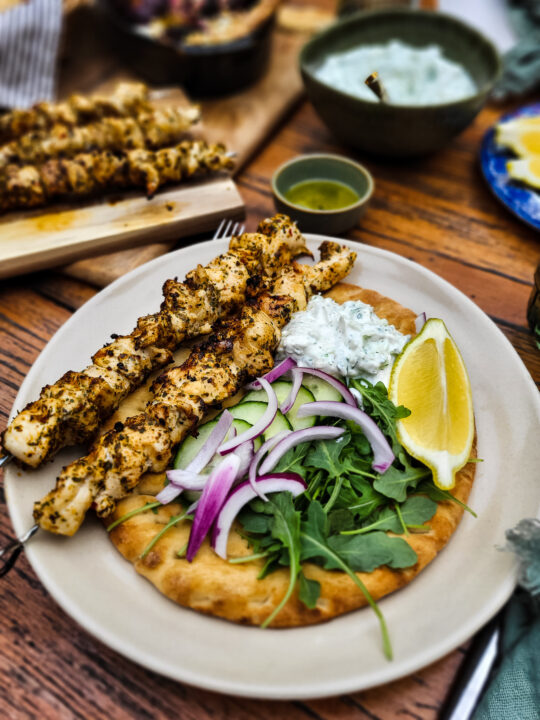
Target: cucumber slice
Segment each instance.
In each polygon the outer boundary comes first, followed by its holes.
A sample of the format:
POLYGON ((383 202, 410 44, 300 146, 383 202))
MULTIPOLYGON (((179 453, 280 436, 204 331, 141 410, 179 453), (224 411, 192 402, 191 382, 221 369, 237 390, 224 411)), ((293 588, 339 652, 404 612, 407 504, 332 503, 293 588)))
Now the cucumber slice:
MULTIPOLYGON (((228 409, 235 418, 243 420, 247 422, 251 425, 255 424, 264 413, 267 406, 267 402, 255 402, 251 401, 241 403, 228 409)), ((267 440, 283 430, 292 430, 291 425, 287 418, 278 410, 275 418, 273 422, 263 434, 264 440, 267 440)))
POLYGON ((305 387, 312 393, 316 401, 343 401, 343 398, 339 392, 331 385, 325 381, 313 375, 304 374, 302 384, 305 387))
MULTIPOLYGON (((218 417, 204 424, 198 428, 198 433, 197 437, 189 436, 183 441, 178 450, 174 462, 174 469, 185 469, 197 455, 208 437, 218 422, 218 417)), ((235 419, 233 423, 238 435, 251 428, 251 424, 241 419, 235 419)), ((210 466, 215 464, 213 459, 204 471, 206 473, 211 471, 210 466)), ((255 450, 263 443, 257 438, 255 442, 255 450), (257 440, 259 441, 257 446, 257 440)), ((222 455, 218 457, 222 460, 222 455)))
MULTIPOLYGON (((272 383, 272 388, 276 394, 280 406, 288 396, 292 387, 292 382, 280 380, 272 383)), ((247 402, 262 402, 266 404, 267 400, 267 393, 262 389, 260 390, 253 390, 249 392, 241 399, 240 404, 247 402)))
MULTIPOLYGON (((316 417, 312 416, 304 418, 297 418, 297 412, 299 407, 304 404, 315 400, 314 394, 308 389, 302 385, 298 393, 296 401, 286 416, 293 430, 298 430, 312 427, 316 422, 316 417)), ((292 388, 292 382, 286 381, 278 381, 272 384, 272 388, 275 392, 278 399, 278 403, 281 405, 289 395, 292 388)), ((248 393, 241 401, 241 405, 247 402, 263 402, 266 404, 267 393, 263 390, 255 390, 248 393)))

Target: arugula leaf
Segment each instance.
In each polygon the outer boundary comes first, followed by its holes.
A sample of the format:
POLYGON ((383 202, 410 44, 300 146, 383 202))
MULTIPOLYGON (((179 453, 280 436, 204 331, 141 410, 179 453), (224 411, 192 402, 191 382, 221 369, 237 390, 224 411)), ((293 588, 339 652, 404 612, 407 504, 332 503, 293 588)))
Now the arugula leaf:
POLYGON ((349 479, 350 484, 356 494, 356 498, 352 503, 348 505, 348 509, 360 518, 366 518, 371 514, 386 501, 385 497, 374 489, 371 483, 362 477, 350 476, 349 479))
POLYGON ((445 501, 451 501, 456 503, 462 507, 474 517, 477 518, 477 514, 467 505, 452 495, 449 491, 441 489, 435 486, 432 480, 428 480, 422 482, 417 489, 418 492, 425 493, 432 500, 436 502, 445 501))
POLYGON ((353 530, 345 529, 340 532, 347 535, 358 535, 367 533, 373 530, 385 531, 389 531, 400 535, 407 526, 420 526, 432 518, 437 509, 437 503, 426 497, 417 495, 408 498, 402 505, 398 506, 394 509, 388 506, 382 509, 377 518, 365 526, 358 529, 353 530), (399 513, 396 511, 399 506, 399 513))
POLYGON ((262 623, 261 627, 265 628, 272 622, 285 605, 293 593, 300 570, 300 512, 295 510, 291 492, 281 492, 273 495, 266 504, 272 512, 270 527, 272 537, 281 542, 288 552, 290 572, 290 581, 285 595, 266 620, 262 623))
POLYGON ((259 512, 255 512, 250 508, 248 507, 241 510, 237 517, 238 520, 246 532, 260 534, 265 534, 269 532, 270 528, 270 517, 259 512))
POLYGON ((328 537, 328 545, 354 570, 358 572, 371 572, 383 564, 395 569, 409 567, 415 564, 418 560, 416 553, 406 541, 401 538, 390 537, 385 532, 375 531, 364 535, 347 536, 341 535, 328 537))
POLYGON ((432 472, 426 467, 414 467, 410 466, 402 471, 393 464, 384 474, 380 474, 374 482, 373 487, 383 495, 399 502, 405 502, 407 495, 407 490, 411 488, 416 488, 419 481, 430 476, 432 472))
POLYGON ((364 410, 374 419, 385 434, 390 438, 393 451, 397 455, 401 446, 397 437, 396 420, 410 416, 410 410, 402 406, 395 406, 389 398, 386 386, 382 382, 378 382, 374 385, 362 378, 358 378, 351 381, 351 386, 355 388, 362 396, 364 410))
POLYGON ((346 508, 341 508, 334 510, 328 514, 329 527, 329 531, 331 534, 349 530, 354 530, 356 525, 354 516, 352 512, 346 508))
POLYGON ((384 652, 387 659, 392 659, 392 649, 385 620, 378 606, 364 584, 337 552, 329 546, 326 539, 327 517, 320 503, 312 501, 307 512, 307 519, 301 523, 301 553, 300 557, 301 561, 312 559, 318 559, 326 569, 338 569, 344 571, 359 588, 377 616, 380 625, 384 652))
POLYGON ((283 456, 275 467, 273 472, 293 472, 301 475, 304 480, 306 477, 307 471, 305 465, 304 460, 310 448, 310 442, 302 443, 291 449, 283 456))
POLYGON ((301 570, 299 576, 299 598, 304 604, 304 605, 310 609, 315 609, 317 601, 320 595, 320 591, 321 587, 319 582, 316 580, 307 578, 301 570))
POLYGON ((332 477, 339 477, 343 472, 343 467, 340 461, 340 455, 344 447, 348 444, 350 437, 350 433, 344 433, 344 435, 332 440, 323 440, 312 444, 308 453, 305 459, 305 466, 325 470, 332 477))

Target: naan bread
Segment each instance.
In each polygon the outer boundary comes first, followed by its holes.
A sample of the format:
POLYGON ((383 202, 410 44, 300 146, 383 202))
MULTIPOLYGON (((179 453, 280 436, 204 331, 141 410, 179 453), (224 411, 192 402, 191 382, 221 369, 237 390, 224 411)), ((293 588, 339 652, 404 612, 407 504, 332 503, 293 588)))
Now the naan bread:
MULTIPOLYGON (((185 547, 188 540, 191 522, 183 522, 167 531, 143 560, 139 557, 148 544, 172 517, 183 512, 180 503, 172 503, 159 509, 156 514, 150 511, 139 514, 117 526, 110 534, 111 541, 127 560, 162 593, 182 606, 239 623, 259 625, 266 619, 285 594, 289 581, 288 569, 278 570, 259 581, 257 576, 263 565, 263 560, 232 565, 213 553, 207 538, 192 563, 178 556, 178 551, 185 547)), ((378 599, 408 584, 446 545, 464 513, 462 507, 455 502, 441 502, 430 522, 430 532, 401 537, 413 547, 418 557, 417 564, 405 570, 394 570, 384 566, 371 573, 357 573, 373 597, 378 599)), ((345 573, 325 570, 313 563, 304 563, 304 575, 321 583, 321 595, 313 611, 305 607, 295 594, 272 623, 272 627, 292 627, 322 622, 367 605, 364 595, 345 573)), ((405 334, 415 334, 415 313, 374 291, 342 283, 326 294, 340 303, 350 300, 360 300, 373 306, 375 312, 405 334)), ((151 501, 164 484, 164 474, 146 476, 133 494, 119 503, 114 515, 107 523, 151 501)), ((467 501, 474 480, 475 464, 470 462, 457 475, 453 495, 463 502, 467 501)), ((252 551, 247 542, 233 529, 229 537, 228 554, 230 558, 250 555, 252 551)), ((122 407, 112 420, 111 424, 131 413, 146 402, 148 390, 144 388, 130 398, 127 406, 122 407)))

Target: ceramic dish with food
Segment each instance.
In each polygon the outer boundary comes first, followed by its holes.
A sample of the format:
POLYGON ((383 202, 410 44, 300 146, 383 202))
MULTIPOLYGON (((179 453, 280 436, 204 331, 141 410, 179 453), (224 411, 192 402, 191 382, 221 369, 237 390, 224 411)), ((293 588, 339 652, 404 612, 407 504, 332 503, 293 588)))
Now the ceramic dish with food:
POLYGON ((536 159, 540 154, 540 103, 533 103, 503 116, 498 123, 488 130, 483 139, 480 156, 482 172, 491 190, 507 209, 530 226, 540 230, 540 162, 536 159), (531 120, 539 125, 530 126, 531 120))
POLYGON ((180 84, 194 97, 218 96, 234 92, 253 83, 262 75, 269 61, 274 18, 279 0, 265 0, 227 3, 220 5, 210 2, 197 3, 189 2, 183 4, 161 3, 140 4, 122 1, 101 0, 101 6, 120 34, 118 49, 138 74, 156 84, 180 84))
MULTIPOLYGON (((467 516, 440 558, 403 589, 380 604, 392 636, 395 658, 392 664, 383 657, 376 619, 372 613, 349 613, 313 629, 259 630, 192 613, 166 600, 131 570, 109 544, 104 528, 91 520, 66 543, 50 534, 41 532, 28 547, 29 558, 49 590, 78 621, 110 645, 150 668, 185 681, 223 691, 266 697, 304 697, 338 693, 388 681, 438 658, 473 632, 503 603, 513 587, 515 574, 513 560, 492 547, 504 539, 504 530, 538 505, 538 492, 533 480, 539 453, 533 439, 539 419, 538 401, 527 374, 510 345, 472 302, 429 272, 391 253, 360 247, 361 261, 348 275, 348 282, 378 289, 369 293, 346 286, 335 300, 360 297, 411 335, 416 311, 444 317, 462 353, 472 379, 481 464, 470 501, 479 518, 467 516), (491 391, 511 369, 515 383, 511 397, 491 391), (504 480, 517 451, 520 458, 520 474, 510 489, 504 480), (243 666, 232 665, 219 649, 234 643, 243 666), (475 579, 474 586, 447 581, 461 572, 475 579), (508 422, 517 398, 521 406, 519 424, 508 422), (423 608, 422 622, 415 620, 415 610, 423 608), (491 360, 487 370, 482 358, 487 351, 491 360), (482 353, 476 345, 475 337, 482 337, 482 353)), ((29 375, 15 406, 20 407, 37 396, 42 382, 54 382, 60 371, 83 366, 87 355, 109 334, 126 326, 126 318, 147 311, 159 298, 159 289, 175 262, 175 273, 182 275, 189 271, 193 247, 139 269, 101 293, 64 326, 29 375), (82 320, 87 331, 84 344, 68 341, 82 320), (104 311, 114 293, 115 302, 109 313, 104 311)), ((178 572, 172 580, 170 550, 178 556, 190 526, 177 519, 147 553, 157 586, 169 584, 174 599, 203 611, 229 617, 238 604, 214 601, 212 576, 218 586, 224 568, 252 577, 247 563, 229 563, 204 544, 185 572, 208 569, 205 580, 192 582, 178 572)), ((211 393, 218 391, 243 358, 237 340, 246 337, 238 321, 225 322, 207 346, 193 352, 183 370, 168 369, 153 386, 161 400, 152 411, 164 419, 165 389, 175 377, 180 383, 187 368, 193 382, 201 382, 197 368, 201 360, 206 364, 215 353, 234 353, 236 358, 214 376, 211 393)), ((27 530, 33 501, 51 488, 59 468, 79 454, 65 449, 53 462, 21 477, 7 468, 7 496, 16 532, 27 530)), ((134 515, 110 530, 120 549, 140 555, 156 535, 155 517, 163 531, 177 508, 173 506, 134 515)), ((325 606, 332 617, 362 604, 349 573, 314 565, 321 578, 310 576, 311 566, 308 562, 307 580, 320 581, 323 592, 328 578, 340 586, 325 606), (343 597, 352 603, 346 608, 338 603, 343 597)), ((125 462, 132 478, 167 459, 150 452, 150 465, 140 462, 142 455, 122 451, 121 433, 137 432, 138 422, 120 420, 112 435, 116 442, 98 441, 96 447, 116 449, 107 462, 125 462)), ((73 490, 87 508, 89 488, 102 515, 115 492, 109 483, 105 495, 72 473, 85 467, 78 459, 63 476, 60 493, 73 490)), ((270 583, 271 598, 263 597, 252 622, 265 621, 273 601, 284 590, 283 575, 289 575, 286 564, 259 582, 254 576, 249 583, 270 583)), ((337 262, 343 273, 350 268, 351 251, 319 236, 306 239, 312 252, 323 242, 323 263, 337 262)), ((457 522, 446 514, 430 528, 409 528, 415 542, 440 536, 444 545, 457 522)), ((196 247, 201 263, 208 264, 219 253, 227 253, 227 242, 219 241, 196 247)), ((142 348, 141 332, 155 338, 160 315, 145 318, 131 337, 142 348)), ((408 583, 412 576, 407 570, 381 568, 384 576, 408 583)), ((266 298, 265 310, 258 303, 241 312, 278 312, 277 301, 266 298)), ((229 552, 247 552, 235 530, 230 534, 229 552)), ((156 474, 139 487, 152 496, 160 489, 156 474)), ((48 525, 74 522, 72 512, 63 519, 57 504, 58 515, 48 516, 48 525)), ((49 450, 62 444, 53 432, 42 435, 49 450)), ((209 276, 202 267, 189 275, 195 286, 209 276)), ((314 618, 296 597, 288 609, 300 608, 304 618, 314 618)), ((294 277, 326 276, 327 272, 299 270, 294 277)), ((385 533, 388 541, 406 542, 399 532, 385 533)), ((192 412, 200 412, 197 395, 190 395, 192 412)), ((145 504, 149 497, 132 495, 130 502, 145 504)), ((188 560, 176 556, 175 567, 188 567, 188 560)), ((79 424, 83 430, 93 418, 86 413, 79 424)), ((103 369, 107 351, 93 361, 103 369)), ((81 387, 68 375, 63 386, 81 387)), ((267 369, 262 366, 243 380, 255 377, 267 369)), ((375 460, 364 442, 368 465, 375 460)), ((52 505, 37 504, 45 511, 37 519, 45 516, 52 505)), ((257 331, 250 340, 259 343, 262 337, 257 331)), ((152 351, 157 363, 168 360, 152 351)), ((250 354, 259 360, 269 356, 255 352, 250 354)), ((260 400, 232 404, 233 409, 260 400)), ((100 384, 85 385, 97 392, 100 384)), ((73 415, 66 427, 75 428, 73 415)), ((129 413, 140 411, 135 402, 129 413)), ((436 553, 437 540, 429 543, 436 553)), ((299 238, 295 251, 303 249, 299 238)), ((212 265, 216 272, 224 262, 212 265)), ((126 492, 119 483, 116 492, 126 492)))
POLYGON ((359 12, 340 20, 316 36, 305 45, 300 56, 300 66, 308 97, 327 126, 341 140, 366 152, 391 157, 409 157, 438 150, 471 122, 484 104, 500 72, 500 62, 496 49, 480 32, 451 16, 438 12, 398 9, 359 12), (366 50, 375 55, 364 67, 370 67, 367 73, 379 72, 381 83, 385 83, 384 71, 389 73, 389 86, 398 96, 394 103, 391 96, 380 102, 362 97, 355 90, 366 78, 352 77, 358 58, 348 56, 366 50), (417 67, 418 57, 422 58, 421 70, 406 76, 402 66, 417 67), (381 68, 373 66, 378 57, 381 68), (431 79, 435 72, 438 78, 434 83, 431 79), (439 85, 449 85, 443 90, 439 85))

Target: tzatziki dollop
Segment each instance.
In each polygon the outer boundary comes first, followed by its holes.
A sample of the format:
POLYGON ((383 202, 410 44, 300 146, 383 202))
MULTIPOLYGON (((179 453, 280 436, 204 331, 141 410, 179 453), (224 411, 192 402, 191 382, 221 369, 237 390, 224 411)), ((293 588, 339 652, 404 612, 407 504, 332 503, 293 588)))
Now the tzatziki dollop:
POLYGON ((373 383, 382 380, 387 386, 394 360, 409 339, 385 320, 378 317, 371 306, 359 301, 350 301, 340 304, 331 299, 319 295, 311 298, 305 311, 295 313, 283 330, 278 352, 279 359, 289 356, 295 359, 299 365, 318 369, 345 377, 363 377, 373 383))
POLYGON ((377 98, 363 81, 376 70, 388 94, 388 103, 398 105, 415 105, 420 106, 451 102, 473 95, 476 91, 476 85, 467 70, 460 64, 444 57, 442 49, 435 45, 417 48, 394 39, 386 44, 365 45, 329 55, 316 71, 317 77, 322 81, 333 87, 370 102, 378 102, 377 98))

